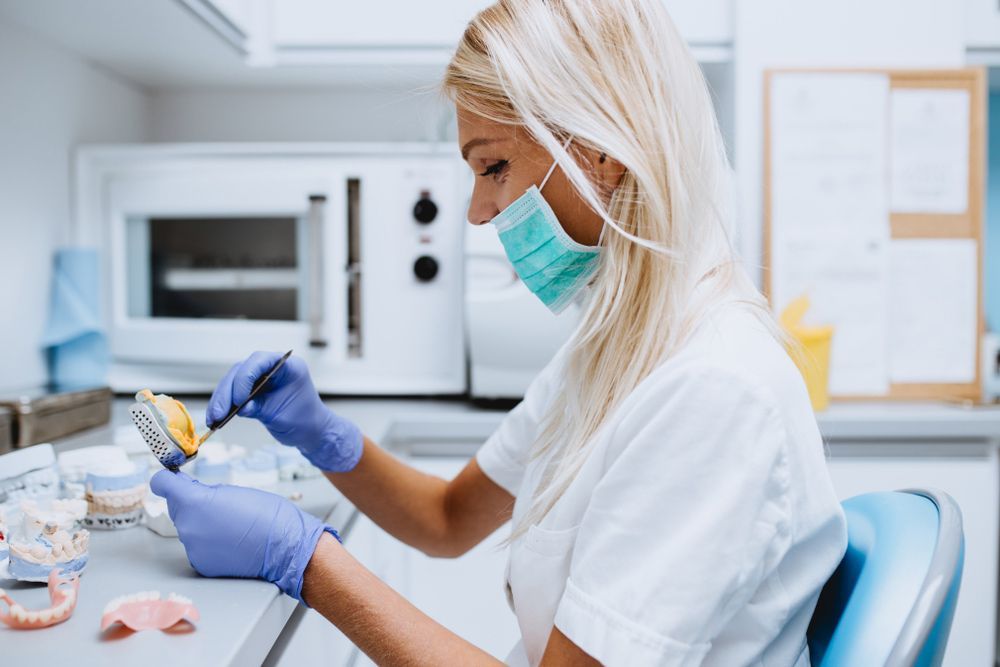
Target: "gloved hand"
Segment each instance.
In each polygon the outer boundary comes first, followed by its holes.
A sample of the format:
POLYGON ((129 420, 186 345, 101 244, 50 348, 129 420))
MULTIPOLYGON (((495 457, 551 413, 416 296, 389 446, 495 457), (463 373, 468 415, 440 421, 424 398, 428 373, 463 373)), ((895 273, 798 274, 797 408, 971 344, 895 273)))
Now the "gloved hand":
MULTIPOLYGON (((348 472, 356 466, 363 452, 363 436, 355 424, 338 416, 324 406, 311 380, 307 366, 301 358, 292 356, 276 373, 258 395, 239 412, 239 416, 257 418, 278 442, 298 448, 311 463, 322 470, 333 472, 348 472)), ((255 381, 269 371, 282 355, 270 352, 255 352, 245 360, 234 365, 216 387, 208 404, 206 419, 209 426, 222 420, 231 408, 247 399, 255 381)))
POLYGON ((301 592, 304 573, 324 530, 340 540, 335 530, 300 509, 285 498, 259 490, 227 485, 205 485, 183 473, 161 470, 152 477, 150 484, 152 492, 166 499, 170 514, 192 567, 201 574, 209 577, 226 576, 263 579, 276 584, 283 592, 301 601, 301 592))

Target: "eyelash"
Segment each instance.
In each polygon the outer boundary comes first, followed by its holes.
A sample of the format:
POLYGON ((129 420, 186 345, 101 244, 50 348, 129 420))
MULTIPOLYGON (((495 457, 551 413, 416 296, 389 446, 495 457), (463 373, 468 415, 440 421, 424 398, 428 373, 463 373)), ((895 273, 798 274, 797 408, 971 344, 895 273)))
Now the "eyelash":
POLYGON ((508 164, 508 160, 500 160, 495 163, 487 167, 483 172, 478 175, 485 177, 492 175, 498 175, 505 169, 508 164))

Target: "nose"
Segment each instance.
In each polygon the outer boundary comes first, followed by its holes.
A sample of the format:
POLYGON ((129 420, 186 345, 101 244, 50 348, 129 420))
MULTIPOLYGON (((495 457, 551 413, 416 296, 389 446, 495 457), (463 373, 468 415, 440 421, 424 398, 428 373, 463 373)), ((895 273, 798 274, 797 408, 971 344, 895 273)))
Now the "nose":
POLYGON ((467 213, 468 222, 473 225, 478 226, 489 223, 499 210, 491 198, 485 196, 480 192, 478 187, 475 187, 469 205, 467 213))

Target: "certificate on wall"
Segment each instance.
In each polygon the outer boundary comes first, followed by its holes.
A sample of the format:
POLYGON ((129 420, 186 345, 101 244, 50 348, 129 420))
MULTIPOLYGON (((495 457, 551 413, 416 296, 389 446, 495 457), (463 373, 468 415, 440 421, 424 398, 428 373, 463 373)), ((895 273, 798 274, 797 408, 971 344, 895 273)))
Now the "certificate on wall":
POLYGON ((891 208, 894 213, 919 213, 962 214, 968 210, 970 131, 970 93, 966 90, 902 88, 891 91, 891 208))
POLYGON ((830 394, 881 394, 889 390, 888 345, 888 260, 890 229, 887 175, 889 78, 882 74, 866 73, 786 74, 774 77, 771 90, 771 234, 772 306, 779 313, 794 299, 805 293, 813 306, 806 315, 806 324, 833 324, 835 332, 831 345, 830 394))

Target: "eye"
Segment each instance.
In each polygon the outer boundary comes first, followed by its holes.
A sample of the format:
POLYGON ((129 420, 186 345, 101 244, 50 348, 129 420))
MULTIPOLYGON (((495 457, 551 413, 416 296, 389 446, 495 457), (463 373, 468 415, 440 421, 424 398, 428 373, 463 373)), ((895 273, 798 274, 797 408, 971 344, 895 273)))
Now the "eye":
POLYGON ((483 172, 478 175, 485 177, 493 175, 497 175, 503 171, 508 164, 508 160, 500 160, 495 163, 487 167, 483 172))

